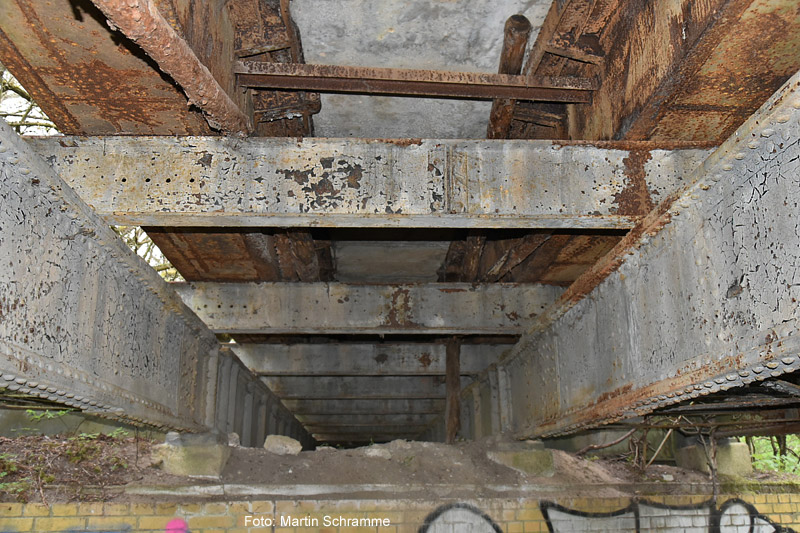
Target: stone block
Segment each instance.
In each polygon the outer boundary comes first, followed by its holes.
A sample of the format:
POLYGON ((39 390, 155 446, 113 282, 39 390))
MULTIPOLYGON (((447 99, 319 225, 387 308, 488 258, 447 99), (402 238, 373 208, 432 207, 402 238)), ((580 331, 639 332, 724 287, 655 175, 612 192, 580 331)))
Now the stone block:
POLYGON ((268 435, 263 446, 267 451, 279 455, 298 455, 302 449, 302 444, 293 438, 281 435, 268 435))
POLYGON ((522 473, 539 477, 552 477, 554 473, 554 465, 552 451, 544 448, 540 441, 528 441, 519 443, 505 443, 494 450, 488 450, 487 457, 491 460, 522 473))
POLYGON ((167 434, 164 444, 153 447, 153 458, 162 461, 164 470, 170 474, 206 478, 218 478, 221 474, 230 455, 231 451, 226 442, 218 434, 180 434, 172 432, 167 434))
MULTIPOLYGON (((717 448, 717 470, 719 475, 740 476, 750 474, 753 470, 749 450, 747 444, 731 440, 720 441, 717 448)), ((676 462, 679 467, 709 473, 706 455, 702 444, 695 444, 678 449, 676 453, 676 462)))

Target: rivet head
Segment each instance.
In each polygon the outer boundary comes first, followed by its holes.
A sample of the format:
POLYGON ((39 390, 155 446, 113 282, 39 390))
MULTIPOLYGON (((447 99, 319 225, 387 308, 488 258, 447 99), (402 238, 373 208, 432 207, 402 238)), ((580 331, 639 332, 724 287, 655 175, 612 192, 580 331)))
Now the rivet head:
POLYGON ((725 171, 730 171, 734 168, 732 164, 728 163, 724 164, 723 164, 721 168, 725 171))
POLYGON ((714 381, 718 384, 726 383, 725 382, 725 378, 719 377, 721 378, 716 378, 714 381))
POLYGON ((771 137, 775 132, 775 130, 770 128, 767 128, 762 131, 760 135, 765 138, 771 137))
POLYGON ((14 381, 16 378, 16 376, 12 374, 5 374, 2 376, 4 380, 9 381, 14 381))
POLYGON ((786 123, 790 121, 791 117, 790 115, 786 114, 787 115, 782 115, 775 118, 776 122, 781 124, 786 123))
POLYGON ((714 385, 714 383, 710 381, 706 382, 705 381, 704 386, 707 388, 712 388, 714 385))
POLYGON ((780 360, 786 365, 791 365, 793 362, 794 364, 795 358, 793 357, 785 357, 780 360))
POLYGON ((745 154, 741 152, 734 154, 734 158, 737 160, 742 160, 745 158, 745 154))
POLYGON ((777 362, 773 361, 769 361, 771 362, 767 362, 765 366, 770 369, 775 369, 779 366, 777 362))
POLYGON ((746 377, 750 375, 750 372, 747 370, 741 370, 737 373, 742 377, 746 377))
POLYGON ((737 375, 733 374, 729 374, 725 376, 728 381, 734 381, 737 379, 737 375))
POLYGON ((15 382, 21 385, 25 384, 27 381, 27 379, 20 377, 19 377, 15 379, 15 382))
POLYGON ((759 146, 759 142, 755 140, 751 140, 747 145, 749 149, 757 149, 759 146))
POLYGON ((778 371, 779 370, 775 370, 770 373, 773 377, 777 377, 781 376, 782 372, 778 371))
POLYGON ((765 370, 763 366, 757 366, 752 369, 754 373, 759 374, 763 372, 765 370))

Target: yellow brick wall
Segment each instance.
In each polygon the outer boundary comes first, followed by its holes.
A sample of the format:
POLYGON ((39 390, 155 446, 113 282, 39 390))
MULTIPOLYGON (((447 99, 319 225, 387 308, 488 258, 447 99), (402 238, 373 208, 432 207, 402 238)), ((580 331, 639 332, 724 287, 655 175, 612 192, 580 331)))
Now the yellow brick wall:
MULTIPOLYGON (((483 499, 470 501, 442 503, 406 500, 327 500, 204 502, 187 504, 159 503, 79 503, 45 505, 33 503, 0 503, 0 532, 74 533, 83 531, 112 533, 121 532, 166 532, 169 524, 186 524, 190 533, 294 532, 334 532, 417 533, 426 520, 435 517, 437 510, 442 511, 439 520, 489 520, 507 533, 549 532, 539 499, 483 499), (387 527, 324 526, 325 516, 349 519, 385 519, 391 524, 387 527), (281 520, 292 516, 300 521, 294 526, 281 528, 281 520), (249 516, 250 520, 264 518, 265 526, 259 527, 247 522, 249 516)), ((800 531, 800 494, 774 494, 722 495, 715 509, 724 508, 726 502, 735 498, 744 502, 764 517, 779 525, 800 531)), ((662 514, 681 520, 696 520, 696 525, 708 520, 689 508, 708 502, 708 497, 698 495, 674 496, 644 497, 651 510, 666 506, 662 514)), ((546 499, 562 508, 583 513, 607 513, 629 508, 634 502, 628 498, 573 498, 561 496, 546 499)), ((587 529, 600 527, 593 516, 580 516, 577 523, 587 525, 587 529)), ((658 531, 686 531, 683 527, 658 531)), ((169 533, 188 531, 179 527, 169 533)))

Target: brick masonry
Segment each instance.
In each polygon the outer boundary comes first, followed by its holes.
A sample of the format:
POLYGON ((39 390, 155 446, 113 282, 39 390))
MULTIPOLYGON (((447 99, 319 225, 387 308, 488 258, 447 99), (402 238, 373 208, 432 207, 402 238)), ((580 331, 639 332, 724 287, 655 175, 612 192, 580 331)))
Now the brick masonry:
POLYGON ((708 532, 733 533, 800 530, 800 493, 772 493, 768 494, 721 495, 716 506, 704 495, 660 495, 640 499, 610 498, 485 499, 442 502, 410 500, 282 500, 188 503, 78 503, 45 505, 33 503, 0 503, 0 532, 74 533, 81 532, 105 533, 144 532, 175 533, 311 532, 452 533, 463 531, 487 532, 498 531, 512 533, 578 531, 621 531, 708 532), (354 526, 351 520, 363 521, 354 526), (364 520, 373 522, 364 526, 364 520))

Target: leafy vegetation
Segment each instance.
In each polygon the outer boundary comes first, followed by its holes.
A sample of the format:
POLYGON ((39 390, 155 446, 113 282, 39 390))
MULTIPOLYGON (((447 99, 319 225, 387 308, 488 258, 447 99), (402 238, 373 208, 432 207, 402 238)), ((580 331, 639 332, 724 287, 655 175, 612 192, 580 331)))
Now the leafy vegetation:
POLYGON ((753 466, 756 470, 764 472, 770 471, 796 474, 800 473, 800 458, 797 453, 800 449, 800 435, 786 435, 784 436, 750 437, 743 437, 742 440, 747 443, 750 449, 753 466))

